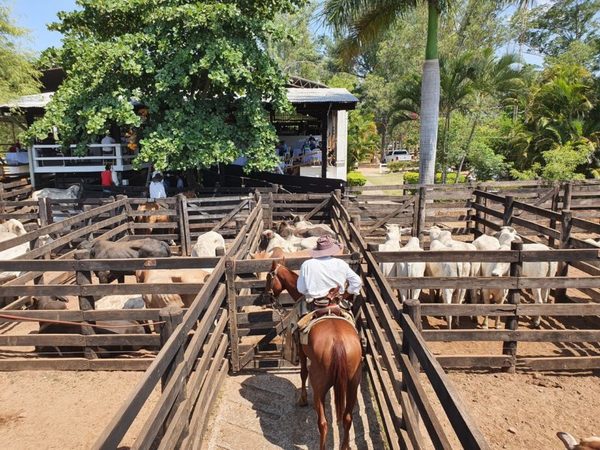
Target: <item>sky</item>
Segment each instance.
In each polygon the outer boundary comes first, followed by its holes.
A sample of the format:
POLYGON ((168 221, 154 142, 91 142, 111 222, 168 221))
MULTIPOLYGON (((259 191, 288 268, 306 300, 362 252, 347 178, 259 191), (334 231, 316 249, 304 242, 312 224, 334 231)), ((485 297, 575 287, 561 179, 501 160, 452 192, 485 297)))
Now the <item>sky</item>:
POLYGON ((30 33, 28 38, 22 42, 22 46, 29 50, 39 53, 45 49, 52 46, 60 46, 61 33, 48 31, 47 24, 55 21, 57 12, 65 10, 74 10, 76 7, 75 0, 6 0, 5 2, 12 10, 12 17, 18 26, 28 29, 30 33))
MULTIPOLYGON (((60 46, 61 33, 48 31, 46 25, 52 22, 56 19, 58 11, 70 11, 76 9, 75 0, 4 0, 12 9, 12 17, 18 25, 30 31, 29 37, 21 44, 26 49, 39 53, 49 47, 54 46, 60 46)), ((529 64, 541 65, 544 59, 539 56, 525 53, 524 58, 529 64)), ((317 23, 311 23, 315 33, 324 33, 323 27, 317 23)), ((507 51, 515 52, 519 50, 508 45, 506 48, 500 49, 500 53, 507 51)), ((549 0, 537 0, 537 4, 545 3, 549 0)))

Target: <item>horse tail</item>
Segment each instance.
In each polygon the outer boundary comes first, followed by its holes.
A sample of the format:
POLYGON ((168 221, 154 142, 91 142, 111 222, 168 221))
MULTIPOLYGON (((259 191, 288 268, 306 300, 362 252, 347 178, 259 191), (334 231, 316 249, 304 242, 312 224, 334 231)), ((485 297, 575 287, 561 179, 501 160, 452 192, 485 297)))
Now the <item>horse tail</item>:
POLYGON ((333 382, 337 420, 339 422, 342 418, 345 409, 348 380, 348 373, 346 349, 342 341, 338 340, 335 340, 333 346, 331 364, 331 370, 333 378, 333 382))

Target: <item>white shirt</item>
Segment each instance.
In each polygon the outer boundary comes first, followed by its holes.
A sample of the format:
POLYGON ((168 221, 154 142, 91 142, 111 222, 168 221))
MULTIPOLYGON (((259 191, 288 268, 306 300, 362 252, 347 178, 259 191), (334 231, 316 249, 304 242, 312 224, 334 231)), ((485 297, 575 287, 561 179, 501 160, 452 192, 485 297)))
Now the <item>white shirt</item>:
POLYGON ((320 258, 315 258, 305 261, 300 268, 300 275, 297 284, 297 290, 308 298, 320 298, 326 296, 332 288, 339 287, 340 294, 345 292, 345 286, 348 281, 348 293, 355 295, 359 293, 362 285, 362 280, 350 267, 345 261, 331 257, 324 257, 320 258))
MULTIPOLYGON (((102 144, 115 144, 116 141, 110 136, 106 136, 102 138, 101 143, 102 144)), ((103 147, 102 150, 104 152, 109 153, 113 151, 114 149, 114 147, 103 147)))
POLYGON ((153 199, 158 199, 165 198, 167 197, 164 186, 162 182, 152 181, 149 186, 149 197, 153 199))

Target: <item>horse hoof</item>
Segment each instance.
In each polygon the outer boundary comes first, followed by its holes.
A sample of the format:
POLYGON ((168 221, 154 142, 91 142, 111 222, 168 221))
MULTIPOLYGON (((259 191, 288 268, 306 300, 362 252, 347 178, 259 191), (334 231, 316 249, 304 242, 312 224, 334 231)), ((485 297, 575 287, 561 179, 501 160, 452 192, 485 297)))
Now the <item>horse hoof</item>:
POLYGON ((300 399, 297 403, 297 405, 301 407, 305 407, 308 406, 308 401, 305 399, 300 399))

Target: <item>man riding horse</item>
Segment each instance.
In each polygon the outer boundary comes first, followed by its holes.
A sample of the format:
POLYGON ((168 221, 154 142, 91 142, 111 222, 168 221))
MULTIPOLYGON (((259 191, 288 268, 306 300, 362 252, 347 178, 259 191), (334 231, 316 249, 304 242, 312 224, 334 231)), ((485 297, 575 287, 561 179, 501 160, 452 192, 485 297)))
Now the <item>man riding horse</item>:
POLYGON ((326 307, 333 303, 338 303, 341 308, 350 312, 354 295, 358 294, 362 285, 362 280, 350 267, 345 261, 332 257, 340 254, 342 249, 340 245, 329 236, 325 235, 318 239, 316 248, 311 253, 313 258, 304 262, 301 267, 297 287, 298 291, 305 296, 301 306, 301 315, 305 315, 308 311, 307 304, 313 309, 326 307))
POLYGON ((333 388, 335 395, 336 419, 343 422, 341 450, 349 450, 349 434, 352 422, 352 412, 356 403, 358 388, 361 378, 362 356, 362 346, 350 312, 354 295, 359 293, 362 281, 346 262, 332 257, 340 253, 341 246, 329 236, 319 237, 316 248, 312 252, 313 258, 304 262, 301 267, 299 276, 285 267, 282 263, 274 261, 267 280, 266 292, 275 300, 283 290, 287 290, 297 303, 299 307, 298 315, 303 317, 298 321, 299 334, 288 332, 287 338, 300 334, 299 345, 296 339, 286 339, 296 344, 301 368, 301 390, 299 402, 300 406, 307 406, 307 379, 309 375, 313 391, 313 399, 320 436, 320 450, 326 450, 328 424, 325 412, 325 401, 328 390, 333 388), (309 367, 307 359, 311 362, 309 367))

